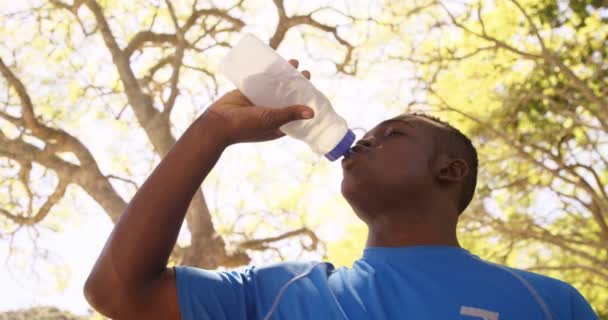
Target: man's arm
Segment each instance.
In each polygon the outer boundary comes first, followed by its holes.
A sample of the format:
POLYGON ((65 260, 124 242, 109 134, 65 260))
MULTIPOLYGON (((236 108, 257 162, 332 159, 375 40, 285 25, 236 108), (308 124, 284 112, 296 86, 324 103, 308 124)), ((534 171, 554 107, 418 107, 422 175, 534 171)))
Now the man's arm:
MULTIPOLYGON (((235 143, 273 140, 284 135, 277 129, 282 125, 291 121, 310 117, 303 116, 302 111, 313 111, 306 106, 294 106, 278 109, 255 107, 237 89, 225 95, 216 102, 189 127, 137 192, 115 226, 86 282, 84 289, 85 296, 91 305, 99 312, 114 319, 180 319, 174 271, 166 266, 191 199, 226 147, 235 143)), ((298 62, 291 61, 295 67, 298 62)))
POLYGON ((92 306, 100 312, 112 318, 131 318, 137 314, 143 318, 146 307, 156 305, 164 317, 157 313, 158 318, 179 319, 179 313, 177 305, 177 292, 173 273, 166 268, 168 259, 176 240, 190 201, 203 180, 216 163, 225 147, 217 122, 207 116, 202 116, 190 126, 137 192, 118 221, 85 285, 85 296, 92 306), (154 292, 163 292, 163 300, 154 292))

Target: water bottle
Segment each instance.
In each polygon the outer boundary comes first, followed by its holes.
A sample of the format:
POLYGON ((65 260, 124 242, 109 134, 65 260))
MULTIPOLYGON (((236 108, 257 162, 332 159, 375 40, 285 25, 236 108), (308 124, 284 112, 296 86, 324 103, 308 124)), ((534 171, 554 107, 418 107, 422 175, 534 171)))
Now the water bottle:
POLYGON ((313 84, 274 50, 254 35, 247 33, 231 50, 219 65, 219 71, 223 74, 255 105, 278 108, 294 105, 305 105, 311 107, 315 113, 314 118, 293 121, 280 127, 281 131, 294 138, 303 141, 316 153, 324 156, 331 161, 336 160, 350 152, 350 147, 355 139, 354 133, 349 129, 345 120, 334 111, 330 102, 325 95, 315 88, 313 84))

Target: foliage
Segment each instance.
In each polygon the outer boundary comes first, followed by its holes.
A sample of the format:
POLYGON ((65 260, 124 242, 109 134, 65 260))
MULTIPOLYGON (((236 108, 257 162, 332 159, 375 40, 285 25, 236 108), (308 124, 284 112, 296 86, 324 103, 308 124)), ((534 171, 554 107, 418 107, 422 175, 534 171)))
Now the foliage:
POLYGON ((0 320, 83 320, 88 319, 85 317, 77 316, 65 311, 62 311, 54 307, 36 307, 30 309, 14 311, 0 313, 0 320))

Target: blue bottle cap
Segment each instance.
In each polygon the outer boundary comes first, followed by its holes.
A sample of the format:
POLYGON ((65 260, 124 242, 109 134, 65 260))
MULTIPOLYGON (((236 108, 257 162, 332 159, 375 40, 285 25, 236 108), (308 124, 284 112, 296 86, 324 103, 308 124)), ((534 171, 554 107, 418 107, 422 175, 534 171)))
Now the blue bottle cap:
POLYGON ((334 161, 349 152, 351 146, 355 140, 355 134, 349 129, 345 135, 333 150, 332 150, 326 154, 325 153, 325 157, 331 161, 334 161))

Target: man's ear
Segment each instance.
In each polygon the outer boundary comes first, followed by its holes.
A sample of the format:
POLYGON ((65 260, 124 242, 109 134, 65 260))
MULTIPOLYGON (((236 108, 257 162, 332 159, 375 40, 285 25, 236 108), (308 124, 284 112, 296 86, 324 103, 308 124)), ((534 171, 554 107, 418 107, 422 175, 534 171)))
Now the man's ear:
POLYGON ((435 175, 440 183, 451 182, 457 182, 461 181, 466 177, 470 170, 468 164, 463 159, 457 158, 452 158, 446 155, 440 155, 435 162, 435 175))

